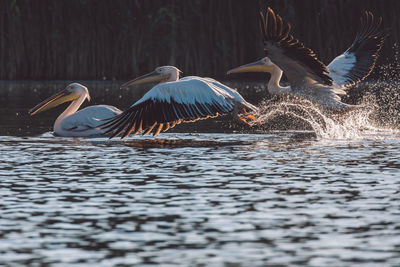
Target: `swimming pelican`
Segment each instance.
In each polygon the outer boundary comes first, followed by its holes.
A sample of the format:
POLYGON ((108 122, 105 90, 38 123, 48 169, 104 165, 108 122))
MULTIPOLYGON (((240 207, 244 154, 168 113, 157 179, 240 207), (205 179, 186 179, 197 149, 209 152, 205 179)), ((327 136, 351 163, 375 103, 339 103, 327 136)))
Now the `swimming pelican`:
POLYGON ((65 89, 48 98, 29 110, 29 114, 32 116, 41 112, 48 110, 66 102, 73 101, 67 108, 56 120, 54 124, 54 134, 59 136, 72 137, 82 137, 100 135, 105 131, 97 127, 104 122, 102 120, 111 118, 121 113, 122 111, 115 107, 107 105, 100 105, 90 106, 78 111, 79 108, 86 99, 90 100, 90 96, 87 87, 84 86, 78 83, 73 83, 68 85, 65 89))
MULTIPOLYGON (((211 78, 203 78, 195 76, 190 76, 179 79, 180 70, 173 66, 163 66, 155 68, 155 71, 132 80, 122 85, 121 88, 127 87, 131 85, 138 85, 151 82, 161 82, 150 90, 140 99, 136 102, 128 109, 110 121, 104 124, 101 128, 109 128, 105 134, 111 134, 111 138, 120 135, 122 139, 131 133, 137 134, 143 130, 143 135, 153 132, 153 136, 159 134, 161 130, 165 131, 182 122, 191 122, 230 113, 238 114, 240 112, 255 112, 259 109, 245 101, 241 95, 231 88, 211 78)), ((253 115, 246 114, 240 118, 243 120, 249 119, 250 120, 255 119, 253 115)))
POLYGON ((350 110, 357 106, 344 104, 339 97, 346 94, 346 89, 367 77, 373 69, 379 52, 384 42, 384 34, 378 31, 382 20, 381 16, 376 23, 372 12, 366 12, 361 19, 361 28, 352 44, 345 52, 334 59, 327 67, 317 59, 313 51, 306 47, 299 41, 294 38, 290 33, 291 26, 269 8, 264 16, 260 12, 261 28, 264 41, 264 47, 267 57, 256 62, 247 64, 228 71, 227 74, 243 72, 269 72, 271 77, 268 83, 268 91, 272 94, 293 94, 307 98, 330 110, 338 112, 350 110), (291 86, 282 87, 279 83, 284 72, 291 86))

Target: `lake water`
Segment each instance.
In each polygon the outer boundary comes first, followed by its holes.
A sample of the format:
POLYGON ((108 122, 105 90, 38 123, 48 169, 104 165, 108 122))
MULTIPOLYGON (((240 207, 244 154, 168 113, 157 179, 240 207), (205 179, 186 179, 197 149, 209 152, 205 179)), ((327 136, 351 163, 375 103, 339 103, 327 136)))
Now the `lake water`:
POLYGON ((299 139, 297 131, 266 134, 163 134, 160 139, 130 138, 125 141, 109 141, 105 139, 74 139, 54 137, 49 133, 33 137, 0 137, 0 227, 0 263, 38 266, 42 265, 65 266, 69 264, 107 266, 119 264, 127 266, 135 264, 162 264, 166 266, 250 266, 276 265, 345 266, 356 264, 367 266, 399 266, 400 259, 400 136, 381 134, 370 135, 361 140, 333 140, 299 139))
POLYGON ((236 125, 227 126, 226 121, 207 121, 170 133, 162 133, 157 137, 130 137, 124 140, 101 138, 86 139, 54 137, 49 131, 57 113, 44 113, 41 117, 17 121, 13 119, 26 114, 26 110, 36 103, 21 103, 2 114, 2 127, 0 139, 0 265, 17 266, 132 266, 136 265, 189 266, 282 266, 292 265, 328 266, 400 266, 400 131, 371 123, 371 118, 377 118, 369 110, 338 120, 320 115, 317 110, 306 106, 306 113, 297 113, 288 102, 265 105, 262 118, 264 124, 273 124, 277 119, 286 125, 302 116, 305 123, 297 127, 303 129, 276 131, 259 126, 246 132, 236 125), (226 133, 181 133, 199 131, 218 132, 223 127, 226 133))

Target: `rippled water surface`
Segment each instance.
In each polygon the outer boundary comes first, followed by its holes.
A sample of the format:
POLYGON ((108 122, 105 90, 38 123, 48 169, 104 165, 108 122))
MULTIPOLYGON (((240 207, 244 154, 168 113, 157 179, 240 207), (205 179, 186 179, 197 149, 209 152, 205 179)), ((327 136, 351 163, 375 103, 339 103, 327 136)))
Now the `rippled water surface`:
POLYGON ((270 134, 205 134, 193 135, 178 133, 162 134, 159 139, 132 137, 124 141, 101 139, 77 139, 54 137, 48 133, 34 137, 0 137, 0 265, 63 266, 70 265, 122 266, 161 264, 165 266, 252 266, 279 265, 340 266, 358 265, 367 266, 400 266, 400 137, 390 133, 375 133, 356 140, 317 140, 302 132, 275 132, 270 134))

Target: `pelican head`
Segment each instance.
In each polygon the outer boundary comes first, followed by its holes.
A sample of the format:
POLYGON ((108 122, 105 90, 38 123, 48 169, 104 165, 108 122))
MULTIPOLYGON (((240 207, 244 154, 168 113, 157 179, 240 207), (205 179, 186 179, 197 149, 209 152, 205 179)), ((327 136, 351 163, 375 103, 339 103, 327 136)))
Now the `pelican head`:
POLYGON ((76 100, 77 99, 82 96, 90 101, 90 96, 87 87, 84 86, 78 83, 74 83, 70 84, 64 89, 48 98, 37 105, 31 109, 30 109, 28 113, 32 116, 36 114, 55 107, 63 103, 76 100))
POLYGON ((179 74, 182 73, 179 69, 173 66, 161 66, 159 67, 158 67, 152 72, 136 78, 127 82, 122 85, 121 84, 121 88, 125 88, 132 85, 137 85, 156 82, 160 82, 177 81, 179 78, 179 74))
POLYGON ((237 73, 246 72, 267 72, 272 73, 273 69, 274 69, 275 65, 268 57, 265 57, 255 62, 240 66, 236 68, 232 69, 227 72, 227 74, 237 73))

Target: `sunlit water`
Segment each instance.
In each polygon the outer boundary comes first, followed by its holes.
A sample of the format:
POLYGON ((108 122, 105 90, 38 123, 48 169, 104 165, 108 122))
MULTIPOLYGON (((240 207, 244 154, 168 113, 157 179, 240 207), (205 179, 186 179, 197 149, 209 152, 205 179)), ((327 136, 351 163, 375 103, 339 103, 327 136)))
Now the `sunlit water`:
POLYGON ((400 266, 400 136, 391 132, 374 132, 355 139, 321 139, 308 136, 308 132, 273 132, 269 134, 162 134, 159 139, 135 137, 124 140, 66 138, 54 137, 49 133, 33 137, 0 137, 0 265, 65 266, 72 264, 97 266, 157 264, 164 266, 264 266, 268 265, 351 266, 400 266))

